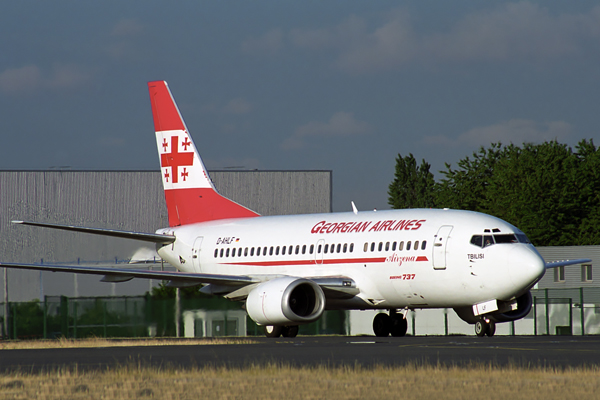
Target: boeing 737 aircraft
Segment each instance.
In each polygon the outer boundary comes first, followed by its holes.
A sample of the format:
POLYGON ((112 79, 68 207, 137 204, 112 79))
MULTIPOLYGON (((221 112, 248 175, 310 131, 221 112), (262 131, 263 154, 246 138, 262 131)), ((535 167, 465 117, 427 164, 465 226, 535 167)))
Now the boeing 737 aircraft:
POLYGON ((295 337, 299 326, 319 319, 325 309, 362 310, 370 309, 387 310, 374 316, 373 329, 376 336, 405 336, 407 329, 407 310, 429 308, 453 308, 464 321, 475 325, 476 335, 493 337, 496 323, 518 320, 528 314, 532 304, 530 290, 542 277, 548 268, 585 262, 590 260, 576 260, 546 263, 522 231, 503 220, 476 212, 445 209, 414 209, 337 213, 281 216, 260 216, 255 212, 220 195, 213 185, 165 81, 155 81, 148 84, 170 227, 151 233, 142 233, 23 221, 15 223, 141 240, 155 243, 159 255, 179 271, 173 272, 74 266, 17 264, 0 263, 2 267, 104 275, 102 282, 121 282, 136 278, 169 280, 171 286, 203 285, 201 291, 245 303, 245 308, 252 319, 264 328, 268 337, 295 337))

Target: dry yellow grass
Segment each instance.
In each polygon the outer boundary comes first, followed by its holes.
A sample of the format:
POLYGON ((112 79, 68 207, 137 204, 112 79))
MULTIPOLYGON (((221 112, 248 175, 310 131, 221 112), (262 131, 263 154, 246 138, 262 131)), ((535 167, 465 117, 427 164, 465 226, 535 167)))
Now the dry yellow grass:
POLYGON ((14 340, 0 341, 0 350, 19 349, 67 348, 117 347, 140 346, 158 346, 181 345, 205 345, 228 344, 249 344, 254 343, 251 339, 239 338, 215 338, 193 339, 156 339, 152 338, 146 339, 105 339, 101 338, 69 339, 62 338, 60 339, 36 340, 14 340))
POLYGON ((377 367, 370 369, 355 367, 323 367, 299 368, 278 365, 264 366, 251 366, 243 369, 229 368, 157 368, 130 365, 110 370, 85 372, 69 370, 59 370, 35 374, 15 373, 0 375, 0 399, 129 399, 136 398, 185 399, 209 398, 226 399, 266 398, 307 399, 335 399, 339 398, 356 399, 453 399, 476 398, 509 400, 522 399, 592 399, 600 397, 600 371, 597 367, 569 369, 564 370, 547 368, 528 369, 516 367, 452 367, 430 366, 377 367))

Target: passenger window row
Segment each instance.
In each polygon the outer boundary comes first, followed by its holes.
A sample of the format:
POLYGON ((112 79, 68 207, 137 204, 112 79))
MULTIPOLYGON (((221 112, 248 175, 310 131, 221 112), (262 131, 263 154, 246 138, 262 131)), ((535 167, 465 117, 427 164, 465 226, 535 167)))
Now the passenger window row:
MULTIPOLYGON (((363 251, 365 252, 372 251, 370 252, 381 251, 403 251, 405 244, 403 240, 399 242, 378 242, 380 243, 372 242, 371 243, 365 242, 363 251)), ((421 244, 420 249, 425 251, 427 244, 426 240, 419 242, 418 240, 413 243, 410 241, 406 241, 406 250, 419 250, 419 243, 421 244)))
MULTIPOLYGON (((305 245, 274 246, 235 248, 218 248, 214 250, 214 258, 233 257, 245 257, 283 255, 315 254, 315 245, 313 244, 309 246, 305 245)), ((317 254, 324 253, 352 253, 354 249, 354 244, 342 243, 338 244, 319 244, 317 247, 317 254)))

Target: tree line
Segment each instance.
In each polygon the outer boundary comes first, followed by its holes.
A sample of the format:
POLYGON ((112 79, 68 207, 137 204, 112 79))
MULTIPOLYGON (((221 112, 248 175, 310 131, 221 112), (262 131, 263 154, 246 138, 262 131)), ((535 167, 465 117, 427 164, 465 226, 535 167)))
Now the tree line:
POLYGON ((448 208, 477 211, 496 216, 516 226, 527 234, 531 241, 537 246, 583 245, 600 245, 600 152, 591 139, 581 141, 573 148, 555 141, 550 141, 539 144, 526 143, 520 146, 495 143, 486 148, 482 147, 475 153, 460 160, 455 168, 446 163, 440 180, 436 181, 430 170, 431 165, 424 160, 418 165, 412 153, 404 157, 400 154, 396 157, 395 176, 388 189, 389 201, 391 208, 448 208))

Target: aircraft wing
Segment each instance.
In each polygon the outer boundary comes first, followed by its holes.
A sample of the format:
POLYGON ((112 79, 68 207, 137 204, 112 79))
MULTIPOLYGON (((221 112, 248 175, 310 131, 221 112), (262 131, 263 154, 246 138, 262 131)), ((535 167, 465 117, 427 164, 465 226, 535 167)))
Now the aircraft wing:
POLYGON ((238 276, 196 273, 186 273, 170 271, 157 271, 123 268, 80 266, 26 264, 10 263, 0 263, 0 267, 8 268, 36 270, 54 272, 62 272, 88 274, 100 275, 104 275, 103 282, 124 282, 134 278, 140 278, 162 280, 171 280, 170 285, 175 287, 182 286, 192 286, 195 284, 214 284, 226 286, 243 286, 261 282, 256 278, 245 276, 238 276))
POLYGON ((36 222, 24 221, 12 221, 13 224, 18 224, 34 226, 71 231, 95 234, 138 240, 156 243, 168 244, 173 242, 177 239, 173 236, 150 233, 134 232, 109 229, 84 227, 78 226, 36 222))
POLYGON ((545 267, 546 269, 577 264, 588 263, 592 262, 592 260, 590 259, 577 259, 573 260, 567 260, 555 261, 547 262, 545 263, 545 267))

